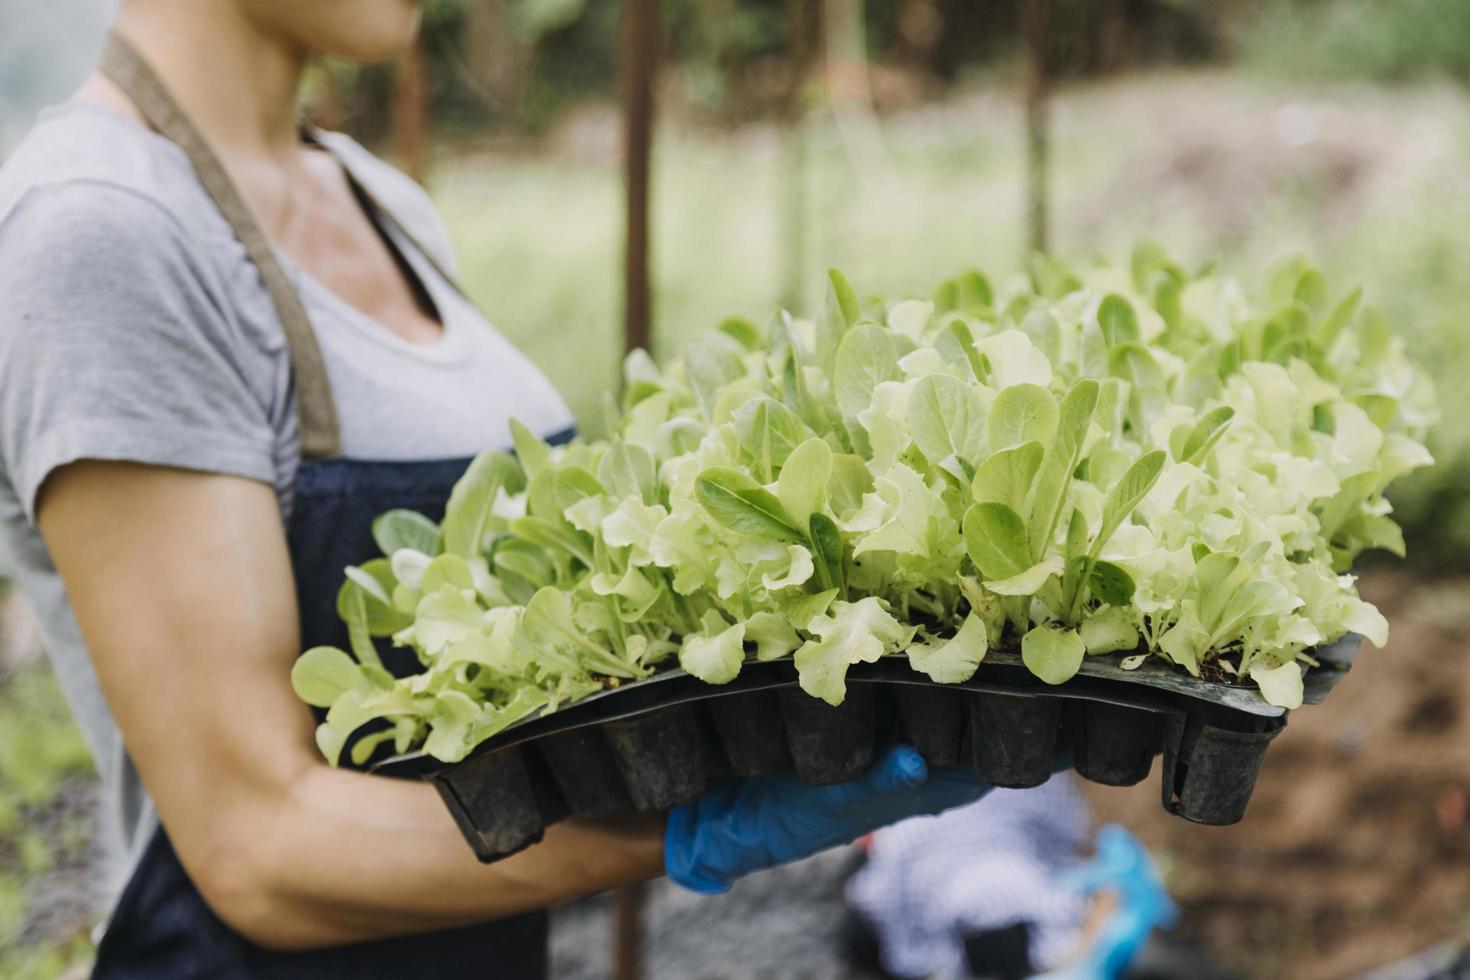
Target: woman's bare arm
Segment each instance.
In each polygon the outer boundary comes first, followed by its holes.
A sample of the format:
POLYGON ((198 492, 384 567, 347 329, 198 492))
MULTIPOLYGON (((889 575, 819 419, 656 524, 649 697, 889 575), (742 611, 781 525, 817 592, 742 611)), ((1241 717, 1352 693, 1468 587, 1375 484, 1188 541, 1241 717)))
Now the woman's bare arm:
POLYGON ((311 713, 293 694, 288 675, 298 649, 297 607, 282 526, 272 488, 250 480, 123 463, 83 462, 64 467, 46 482, 39 505, 39 526, 63 580, 110 706, 184 866, 218 915, 255 942, 275 948, 309 948, 466 924, 547 906, 662 872, 662 820, 642 816, 621 822, 566 822, 549 830, 543 843, 492 865, 479 865, 431 786, 332 769, 316 754, 311 713))

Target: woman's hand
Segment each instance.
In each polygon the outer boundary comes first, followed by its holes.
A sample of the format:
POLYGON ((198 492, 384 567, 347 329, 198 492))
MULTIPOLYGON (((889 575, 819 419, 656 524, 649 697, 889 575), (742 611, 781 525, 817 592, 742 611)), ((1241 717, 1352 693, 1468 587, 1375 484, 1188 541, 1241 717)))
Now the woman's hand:
POLYGON ((792 775, 784 774, 719 785, 691 804, 670 813, 664 847, 666 873, 676 882, 701 894, 726 891, 734 880, 753 871, 785 863, 852 840, 887 825, 912 816, 935 813, 975 801, 991 789, 969 770, 949 769, 928 770, 922 757, 912 747, 900 746, 889 750, 863 777, 844 784, 813 786, 792 775))
POLYGON ((468 924, 544 907, 660 873, 662 819, 640 815, 617 822, 568 821, 549 829, 543 843, 493 865, 479 865, 432 786, 330 768, 316 752, 310 711, 292 692, 288 674, 299 651, 298 614, 284 532, 273 489, 251 480, 124 463, 80 462, 59 469, 42 488, 39 526, 64 583, 112 712, 186 871, 218 915, 251 940, 276 949, 317 947, 468 924))

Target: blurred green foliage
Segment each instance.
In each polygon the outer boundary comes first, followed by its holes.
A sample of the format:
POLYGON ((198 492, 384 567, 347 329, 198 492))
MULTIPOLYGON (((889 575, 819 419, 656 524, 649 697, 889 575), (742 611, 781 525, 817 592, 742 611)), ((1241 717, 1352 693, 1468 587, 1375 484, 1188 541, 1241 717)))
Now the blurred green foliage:
MULTIPOLYGON (((789 0, 657 0, 660 30, 658 58, 664 70, 661 91, 666 105, 707 116, 742 119, 779 112, 790 90, 792 61, 804 45, 820 47, 821 19, 848 4, 861 22, 861 50, 870 60, 901 69, 911 80, 898 88, 910 94, 939 87, 1009 62, 1019 46, 1018 4, 948 0, 845 0, 808 3, 796 18, 789 0)), ((432 115, 439 129, 493 125, 528 132, 542 131, 578 102, 613 102, 618 93, 619 0, 431 0, 424 14, 424 41, 432 115)), ((1051 72, 1059 76, 1089 75, 1133 65, 1202 62, 1222 52, 1222 23, 1205 0, 1051 0, 1047 57, 1051 72)), ((331 115, 344 114, 354 134, 372 139, 390 131, 391 69, 335 65, 321 76, 338 85, 331 115)))
POLYGON ((90 778, 92 767, 88 751, 47 666, 39 661, 0 675, 0 977, 17 980, 49 980, 90 955, 91 909, 79 908, 80 921, 48 923, 50 930, 39 929, 29 914, 38 882, 53 867, 83 859, 90 843, 91 815, 66 808, 62 797, 68 786, 90 778))
POLYGON ((1394 82, 1442 77, 1470 84, 1470 4, 1462 0, 1270 0, 1256 18, 1247 21, 1241 37, 1245 59, 1265 69, 1287 75, 1394 82))

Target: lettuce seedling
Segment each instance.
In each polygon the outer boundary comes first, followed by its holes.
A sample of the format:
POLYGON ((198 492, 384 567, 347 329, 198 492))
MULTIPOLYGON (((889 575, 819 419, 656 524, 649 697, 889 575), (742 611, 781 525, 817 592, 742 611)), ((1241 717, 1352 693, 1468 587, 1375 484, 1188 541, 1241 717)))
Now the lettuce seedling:
POLYGON ((639 351, 630 357, 610 439, 554 448, 513 424, 514 452, 481 455, 455 487, 440 525, 405 510, 384 514, 373 527, 382 556, 349 570, 338 600, 351 650, 308 650, 291 675, 301 698, 328 711, 317 741, 334 763, 346 750, 359 763, 384 744, 454 761, 509 724, 673 664, 712 685, 732 681, 748 661, 791 658, 806 693, 839 705, 851 666, 905 653, 913 669, 942 684, 969 680, 991 649, 1013 650, 1042 682, 1066 683, 1089 656, 1120 655, 1126 668, 1153 656, 1192 676, 1232 676, 1284 708, 1300 704, 1306 651, 1355 630, 1382 645, 1387 623, 1356 592, 1350 566, 1364 549, 1404 550, 1385 492, 1394 480, 1432 461, 1421 443, 1436 414, 1427 378, 1357 291, 1330 305, 1321 274, 1298 260, 1280 268, 1260 301, 1212 270, 1192 276, 1154 246, 1140 246, 1126 271, 1034 261, 1028 278, 997 288, 977 272, 941 283, 931 300, 867 301, 834 271, 824 315, 812 322, 781 311, 766 328, 729 320, 661 368, 639 351), (395 679, 381 665, 378 642, 411 647, 423 670, 395 679))

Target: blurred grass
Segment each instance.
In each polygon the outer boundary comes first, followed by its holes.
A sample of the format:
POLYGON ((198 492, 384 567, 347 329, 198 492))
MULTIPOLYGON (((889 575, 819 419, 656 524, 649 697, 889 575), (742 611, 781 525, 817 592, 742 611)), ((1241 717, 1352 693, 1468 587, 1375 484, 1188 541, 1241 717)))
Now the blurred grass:
POLYGON ((93 776, 87 749, 45 662, 34 662, 0 675, 0 976, 9 980, 50 980, 91 955, 89 933, 93 911, 86 900, 95 871, 87 868, 91 814, 67 795, 90 799, 90 792, 79 792, 93 776), (80 872, 71 887, 81 887, 83 894, 59 895, 54 873, 65 865, 80 872), (47 905, 44 922, 32 914, 37 905, 47 905), (38 903, 38 890, 49 886, 47 900, 38 903))

